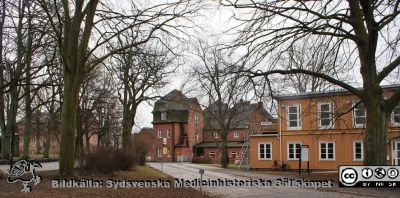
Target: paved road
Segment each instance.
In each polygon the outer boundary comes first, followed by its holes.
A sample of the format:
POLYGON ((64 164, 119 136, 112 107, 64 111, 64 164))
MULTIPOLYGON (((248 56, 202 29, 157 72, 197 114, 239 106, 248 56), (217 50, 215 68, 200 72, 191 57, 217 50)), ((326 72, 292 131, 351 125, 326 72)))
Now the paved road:
MULTIPOLYGON (((41 171, 54 170, 58 170, 59 166, 59 162, 43 162, 45 163, 41 163, 42 167, 43 168, 39 168, 35 170, 37 171, 41 171)), ((8 168, 9 170, 9 165, 0 165, 0 170, 1 170, 5 173, 7 173, 8 168)))
MULTIPOLYGON (((351 197, 398 197, 398 190, 397 192, 382 194, 382 192, 373 192, 362 190, 346 189, 335 187, 329 189, 299 188, 278 187, 274 185, 266 187, 261 186, 255 187, 204 187, 201 189, 212 196, 221 197, 275 197, 279 198, 290 197, 294 197, 298 198, 305 197, 338 197, 342 198, 351 197)), ((196 164, 184 163, 150 163, 149 165, 154 168, 160 170, 173 177, 180 179, 191 180, 200 178, 199 169, 204 169, 205 173, 203 176, 203 180, 214 179, 236 179, 240 180, 259 179, 270 180, 274 182, 278 179, 281 179, 288 176, 271 175, 265 174, 260 174, 250 171, 231 169, 225 169, 196 164)), ((196 187, 194 188, 198 189, 200 188, 196 187)))

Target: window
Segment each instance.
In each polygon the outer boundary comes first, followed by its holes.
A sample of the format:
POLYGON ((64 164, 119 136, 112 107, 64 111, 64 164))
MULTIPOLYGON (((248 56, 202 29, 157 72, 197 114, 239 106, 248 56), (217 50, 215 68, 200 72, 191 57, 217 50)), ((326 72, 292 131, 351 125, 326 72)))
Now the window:
POLYGON ((238 131, 234 131, 233 134, 234 138, 239 138, 239 132, 238 131))
POLYGON ((293 106, 288 106, 287 113, 288 117, 288 121, 287 126, 288 124, 288 130, 297 130, 301 129, 301 125, 300 120, 301 122, 300 115, 300 105, 291 105, 293 106))
POLYGON ((158 138, 163 138, 163 134, 162 130, 158 130, 158 138))
POLYGON ((361 102, 359 103, 357 102, 353 104, 356 105, 353 110, 353 122, 355 127, 363 127, 365 125, 366 121, 366 112, 364 106, 365 105, 361 102))
POLYGON ((209 157, 215 157, 216 156, 215 152, 210 152, 209 155, 209 157))
POLYGON ((161 112, 161 120, 167 120, 167 112, 161 112))
POLYGON ((320 150, 319 148, 320 154, 320 160, 334 160, 335 158, 335 142, 320 142, 320 150))
POLYGON ((237 158, 237 152, 231 152, 230 155, 232 158, 237 158))
POLYGON ((258 157, 259 155, 259 160, 271 160, 272 158, 272 143, 259 143, 258 148, 259 153, 258 157))
POLYGON ((199 136, 197 132, 195 135, 195 141, 198 142, 199 140, 199 136))
POLYGON ((162 152, 162 148, 158 148, 157 151, 158 157, 162 157, 163 156, 162 152))
POLYGON ((398 104, 394 109, 392 115, 392 124, 396 126, 400 126, 400 104, 398 104))
POLYGON ((300 157, 300 150, 299 150, 301 146, 301 142, 289 142, 288 145, 288 158, 286 159, 291 160, 298 160, 300 157))
POLYGON ((219 133, 216 131, 213 132, 213 137, 215 138, 219 138, 219 133))
POLYGON ((354 141, 353 144, 353 157, 354 161, 363 161, 363 143, 360 139, 360 141, 354 141))
POLYGON ((167 156, 170 157, 170 150, 171 149, 167 148, 167 156))
POLYGON ((318 103, 318 118, 319 128, 329 128, 333 126, 332 113, 332 103, 318 103))
POLYGON ((197 124, 198 124, 198 114, 196 113, 194 117, 194 123, 197 124))
POLYGON ((171 138, 171 132, 168 128, 167 131, 167 138, 171 138))

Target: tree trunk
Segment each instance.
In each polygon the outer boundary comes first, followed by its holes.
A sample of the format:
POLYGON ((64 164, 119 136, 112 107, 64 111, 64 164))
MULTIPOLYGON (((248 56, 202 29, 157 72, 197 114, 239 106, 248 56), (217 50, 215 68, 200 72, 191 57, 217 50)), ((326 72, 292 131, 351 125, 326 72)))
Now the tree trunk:
POLYGON ((221 158, 220 157, 221 161, 221 167, 224 168, 228 167, 228 159, 227 142, 227 134, 228 133, 224 132, 221 135, 221 142, 220 146, 221 158))
POLYGON ((41 121, 40 116, 38 111, 38 115, 36 115, 35 128, 36 134, 35 132, 36 136, 36 154, 38 154, 42 153, 41 151, 41 147, 40 143, 42 138, 41 137, 41 129, 40 124, 41 126, 41 121))
POLYGON ((24 88, 25 100, 25 124, 23 140, 23 158, 28 159, 29 157, 29 148, 31 135, 32 119, 32 108, 31 106, 32 102, 31 93, 30 95, 31 90, 30 86, 31 82, 31 69, 32 47, 32 36, 33 32, 32 31, 31 22, 32 18, 30 16, 29 21, 28 42, 28 44, 26 56, 26 84, 24 88))
POLYGON ((369 97, 365 103, 367 120, 366 121, 365 137, 364 141, 365 149, 365 156, 364 163, 367 165, 386 165, 387 162, 386 157, 386 144, 387 126, 391 115, 387 113, 382 105, 383 105, 383 99, 379 89, 376 91, 369 91, 376 94, 374 94, 369 97))
POLYGON ((52 120, 53 119, 52 117, 54 116, 50 115, 50 118, 48 123, 48 127, 46 131, 45 145, 44 149, 43 158, 49 158, 49 151, 50 147, 51 137, 52 132, 54 132, 54 124, 52 120))
MULTIPOLYGON (((0 131, 1 137, 0 142, 1 140, 0 149, 0 153, 3 153, 3 144, 5 140, 3 140, 5 135, 5 116, 4 112, 5 108, 5 102, 4 98, 5 94, 4 93, 5 89, 3 89, 4 87, 4 73, 3 69, 0 69, 0 131)), ((4 65, 3 60, 3 33, 4 29, 3 28, 6 15, 5 12, 6 8, 5 1, 3 0, 2 3, 1 11, 0 30, 0 65, 4 65)))
POLYGON ((84 133, 83 120, 83 113, 80 107, 78 107, 77 114, 77 128, 76 143, 75 147, 76 153, 77 158, 79 159, 83 152, 83 137, 84 133))
POLYGON ((52 94, 49 111, 49 119, 47 131, 45 146, 44 153, 44 158, 49 158, 49 152, 51 144, 51 135, 55 133, 56 125, 55 105, 55 91, 53 86, 52 89, 52 94))
MULTIPOLYGON (((25 117, 23 143, 23 154, 22 158, 27 159, 29 159, 29 152, 31 135, 32 127, 32 113, 30 96, 28 93, 25 100, 26 104, 25 105, 25 117)), ((27 91, 31 89, 29 88, 24 89, 27 91)), ((27 85, 28 87, 30 86, 28 85, 27 85)))
POLYGON ((88 126, 85 126, 84 131, 85 135, 86 149, 86 153, 90 153, 91 150, 90 145, 90 139, 88 126))
POLYGON ((132 128, 134 125, 134 121, 136 110, 136 108, 129 109, 128 110, 126 106, 124 106, 123 122, 122 139, 122 147, 123 149, 127 149, 131 144, 131 136, 132 128))
POLYGON ((78 102, 79 101, 78 97, 79 95, 80 81, 77 77, 77 75, 69 74, 68 71, 64 71, 64 98, 62 107, 61 122, 61 129, 62 127, 61 135, 60 158, 59 171, 61 176, 73 176, 74 164, 75 145, 76 125, 76 121, 78 102))

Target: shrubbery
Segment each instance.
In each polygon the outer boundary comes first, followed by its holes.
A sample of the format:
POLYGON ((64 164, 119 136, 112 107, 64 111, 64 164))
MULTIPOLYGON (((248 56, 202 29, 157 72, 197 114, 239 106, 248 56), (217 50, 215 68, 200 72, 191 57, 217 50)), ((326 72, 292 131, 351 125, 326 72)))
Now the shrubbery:
POLYGON ((114 148, 106 147, 100 147, 95 151, 85 155, 79 162, 79 167, 82 172, 90 174, 111 174, 115 171, 122 170, 128 170, 134 167, 137 163, 137 157, 133 154, 132 149, 128 149, 124 151, 120 150, 115 150, 114 148))
POLYGON ((132 146, 132 150, 137 160, 137 163, 140 165, 145 165, 146 160, 146 156, 148 152, 149 148, 149 145, 145 143, 142 139, 138 138, 136 138, 131 142, 133 142, 132 146))

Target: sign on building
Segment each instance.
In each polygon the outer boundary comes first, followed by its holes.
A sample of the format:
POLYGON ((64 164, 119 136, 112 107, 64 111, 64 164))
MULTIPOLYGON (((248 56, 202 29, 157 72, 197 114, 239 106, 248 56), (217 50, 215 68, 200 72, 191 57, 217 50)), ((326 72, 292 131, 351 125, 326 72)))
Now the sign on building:
POLYGON ((163 155, 167 155, 168 150, 167 147, 163 147, 163 155))
POLYGON ((167 138, 163 138, 163 145, 166 145, 167 143, 167 138))
POLYGON ((302 161, 304 162, 309 161, 309 148, 304 148, 304 146, 301 150, 301 161, 302 161))

